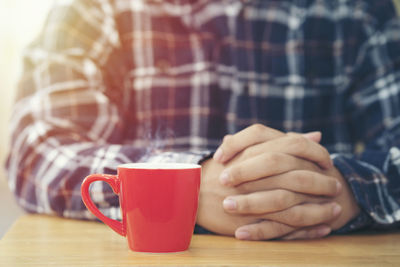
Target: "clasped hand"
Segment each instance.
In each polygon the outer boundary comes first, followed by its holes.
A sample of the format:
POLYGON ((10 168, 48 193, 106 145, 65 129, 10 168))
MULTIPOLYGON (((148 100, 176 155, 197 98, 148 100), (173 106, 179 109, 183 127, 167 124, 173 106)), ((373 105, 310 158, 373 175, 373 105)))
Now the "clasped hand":
POLYGON ((287 239, 293 239, 316 238, 328 235, 332 229, 338 229, 358 214, 359 209, 347 184, 340 173, 334 166, 327 150, 319 144, 321 137, 319 131, 307 134, 285 133, 258 124, 249 127, 234 135, 227 135, 213 157, 203 164, 203 172, 197 223, 202 226, 214 232, 227 235, 235 235, 238 239, 255 240, 263 240, 276 238, 287 239))

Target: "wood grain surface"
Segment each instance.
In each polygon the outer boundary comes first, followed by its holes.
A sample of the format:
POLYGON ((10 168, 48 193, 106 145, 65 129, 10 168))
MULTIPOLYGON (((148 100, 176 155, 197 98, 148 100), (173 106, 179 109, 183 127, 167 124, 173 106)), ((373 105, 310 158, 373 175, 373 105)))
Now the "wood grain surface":
POLYGON ((168 265, 181 266, 252 266, 256 265, 269 266, 400 266, 400 232, 384 233, 367 233, 342 236, 331 236, 323 239, 307 241, 266 241, 262 242, 246 241, 240 241, 230 237, 203 235, 194 235, 189 250, 184 252, 165 254, 137 253, 129 250, 125 238, 118 235, 102 223, 71 220, 38 215, 25 215, 20 217, 0 242, 0 266, 140 266, 153 265, 164 266, 168 265))

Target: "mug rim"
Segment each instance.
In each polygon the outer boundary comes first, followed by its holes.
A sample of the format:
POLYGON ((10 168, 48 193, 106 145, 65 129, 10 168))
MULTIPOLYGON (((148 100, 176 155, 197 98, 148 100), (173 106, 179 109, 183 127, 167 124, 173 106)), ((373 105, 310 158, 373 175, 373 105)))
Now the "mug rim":
POLYGON ((201 165, 197 164, 189 163, 174 163, 162 162, 158 163, 152 162, 140 162, 136 163, 128 163, 122 164, 118 166, 118 169, 132 169, 153 170, 173 170, 192 169, 196 169, 201 168, 201 165))

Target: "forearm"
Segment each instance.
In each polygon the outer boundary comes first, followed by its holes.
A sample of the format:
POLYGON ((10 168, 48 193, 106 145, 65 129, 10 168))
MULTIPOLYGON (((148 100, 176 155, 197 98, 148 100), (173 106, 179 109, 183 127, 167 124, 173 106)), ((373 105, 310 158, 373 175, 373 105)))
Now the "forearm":
MULTIPOLYGON (((11 151, 7 165, 9 183, 17 198, 20 205, 29 212, 52 214, 74 218, 92 218, 87 212, 81 200, 80 191, 80 185, 85 176, 91 173, 114 173, 118 164, 136 160, 140 155, 140 150, 125 146, 105 144, 101 145, 91 142, 78 142, 65 136, 47 137, 43 142, 34 142, 30 144, 26 142, 16 150, 11 151)), ((116 217, 118 201, 110 188, 101 183, 96 183, 91 190, 94 202, 108 215, 116 217)))
MULTIPOLYGON (((154 162, 187 162, 196 163, 208 153, 207 151, 178 153, 171 152, 159 153, 150 153, 144 148, 140 148, 129 145, 105 144, 100 144, 93 142, 78 142, 66 136, 52 136, 40 142, 40 138, 31 144, 26 141, 21 148, 10 153, 7 167, 10 184, 20 205, 29 212, 51 214, 73 218, 95 219, 87 211, 81 200, 80 191, 80 186, 84 178, 91 173, 102 173, 115 174, 118 165, 131 162, 143 161, 154 162)), ((95 183, 91 189, 92 198, 94 202, 106 216, 116 219, 120 219, 120 215, 118 197, 112 192, 111 188, 102 183, 95 183)))

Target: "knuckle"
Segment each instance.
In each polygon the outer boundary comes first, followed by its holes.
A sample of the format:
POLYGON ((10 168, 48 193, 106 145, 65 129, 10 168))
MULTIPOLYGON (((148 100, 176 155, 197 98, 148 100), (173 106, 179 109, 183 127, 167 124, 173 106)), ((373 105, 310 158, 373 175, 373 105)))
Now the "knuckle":
POLYGON ((253 157, 254 155, 253 148, 252 150, 250 146, 249 148, 247 148, 242 152, 241 157, 243 160, 248 159, 253 157))
POLYGON ((225 142, 233 136, 229 134, 228 134, 224 136, 223 141, 224 142, 225 142))
POLYGON ((308 171, 297 171, 293 173, 294 177, 293 179, 296 184, 301 188, 312 188, 315 186, 315 182, 313 178, 313 173, 308 171))
POLYGON ((255 230, 255 238, 258 240, 264 240, 266 239, 266 235, 265 230, 263 227, 257 227, 255 230))
POLYGON ((320 145, 319 144, 319 148, 320 148, 322 152, 325 156, 326 157, 330 159, 330 154, 328 150, 324 146, 320 145))
POLYGON ((259 123, 255 123, 257 124, 254 124, 251 126, 250 127, 253 131, 258 132, 262 132, 264 131, 266 127, 263 125, 259 123))
POLYGON ((308 175, 305 171, 301 170, 296 170, 291 173, 292 179, 296 184, 303 185, 308 183, 309 176, 308 175))
POLYGON ((302 212, 297 209, 290 214, 290 219, 292 223, 291 223, 292 225, 301 226, 306 226, 307 224, 307 220, 306 216, 302 212))
POLYGON ((238 207, 237 208, 238 212, 242 213, 246 212, 250 212, 251 206, 249 199, 246 197, 241 197, 237 199, 237 203, 238 207))
POLYGON ((230 172, 230 178, 232 183, 235 184, 241 182, 242 180, 243 174, 242 176, 243 170, 242 172, 242 167, 238 166, 234 166, 236 167, 231 167, 230 172))
POLYGON ((321 212, 319 220, 322 222, 326 222, 331 220, 336 217, 334 216, 333 211, 333 210, 332 206, 330 207, 324 207, 322 211, 321 212))
POLYGON ((326 156, 329 160, 330 158, 330 154, 327 148, 326 148, 322 146, 320 146, 323 152, 326 156))
POLYGON ((321 145, 319 145, 320 151, 321 149, 321 154, 324 161, 329 162, 331 161, 330 154, 328 150, 326 149, 328 148, 326 148, 321 145))
POLYGON ((267 127, 261 124, 257 123, 258 124, 252 124, 254 125, 250 126, 250 129, 253 135, 259 137, 257 138, 262 138, 263 134, 264 135, 266 128, 267 127))
POLYGON ((308 147, 308 140, 302 136, 300 135, 291 135, 290 137, 291 145, 295 150, 298 153, 304 152, 308 147))
POLYGON ((284 226, 286 225, 279 223, 275 223, 274 226, 274 232, 275 232, 277 237, 287 234, 287 227, 284 226))
POLYGON ((232 149, 230 148, 234 147, 234 139, 232 135, 225 135, 223 139, 223 140, 224 149, 232 149))
POLYGON ((337 180, 334 178, 329 178, 328 187, 329 187, 328 190, 328 194, 332 195, 336 195, 338 192, 337 184, 337 180))
POLYGON ((243 183, 236 187, 236 189, 237 189, 239 193, 244 194, 249 193, 254 191, 254 186, 252 186, 252 183, 248 182, 244 182, 246 183, 243 183))
POLYGON ((282 210, 287 208, 288 206, 289 199, 290 197, 285 190, 278 190, 277 189, 276 194, 273 199, 272 202, 273 205, 276 210, 282 210))
POLYGON ((306 166, 307 166, 306 168, 311 171, 315 173, 319 173, 321 170, 321 169, 318 165, 313 163, 314 162, 307 162, 306 166))
POLYGON ((312 229, 313 230, 306 230, 303 235, 302 239, 313 239, 317 237, 317 231, 312 229))
POLYGON ((263 155, 264 159, 263 160, 269 164, 271 166, 276 166, 280 163, 282 159, 282 155, 278 153, 264 153, 263 155))
MULTIPOLYGON (((316 189, 320 191, 322 193, 319 195, 335 196, 337 194, 337 190, 336 179, 331 177, 320 175, 315 175, 320 177, 317 177, 314 179, 316 180, 319 179, 320 181, 317 186, 315 184, 316 189)), ((315 180, 315 183, 316 184, 317 182, 315 180)))
POLYGON ((282 238, 284 240, 291 240, 302 239, 302 238, 304 234, 303 234, 300 232, 297 232, 293 233, 282 238))

